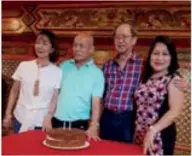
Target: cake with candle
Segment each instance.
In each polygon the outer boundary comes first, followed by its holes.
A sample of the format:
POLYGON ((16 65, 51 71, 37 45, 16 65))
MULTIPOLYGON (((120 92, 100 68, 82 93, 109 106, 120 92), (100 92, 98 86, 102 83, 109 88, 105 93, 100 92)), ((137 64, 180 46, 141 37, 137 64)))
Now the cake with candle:
POLYGON ((46 138, 45 140, 45 144, 51 147, 64 148, 69 147, 80 147, 85 145, 86 140, 86 136, 85 131, 79 129, 71 128, 54 128, 48 131, 47 132, 46 138))

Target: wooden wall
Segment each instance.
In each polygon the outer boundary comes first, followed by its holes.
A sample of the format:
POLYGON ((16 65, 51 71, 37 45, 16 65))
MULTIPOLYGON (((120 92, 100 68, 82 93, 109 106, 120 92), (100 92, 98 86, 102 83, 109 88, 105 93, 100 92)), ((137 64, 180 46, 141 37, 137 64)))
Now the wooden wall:
POLYGON ((146 56, 151 39, 160 34, 164 34, 173 37, 178 48, 179 56, 181 64, 187 69, 186 61, 190 62, 189 58, 190 48, 190 2, 111 2, 83 2, 79 4, 75 2, 40 2, 36 1, 32 2, 3 2, 2 4, 2 14, 3 50, 3 59, 13 59, 20 60, 33 58, 33 45, 35 40, 35 36, 41 28, 47 28, 52 30, 59 38, 60 51, 61 55, 61 60, 72 57, 72 53, 71 48, 74 35, 78 32, 88 31, 92 33, 95 37, 96 50, 95 57, 98 64, 103 64, 105 60, 115 55, 114 54, 113 41, 112 36, 114 28, 119 24, 123 22, 128 22, 134 25, 138 31, 138 38, 137 48, 142 55, 146 56))

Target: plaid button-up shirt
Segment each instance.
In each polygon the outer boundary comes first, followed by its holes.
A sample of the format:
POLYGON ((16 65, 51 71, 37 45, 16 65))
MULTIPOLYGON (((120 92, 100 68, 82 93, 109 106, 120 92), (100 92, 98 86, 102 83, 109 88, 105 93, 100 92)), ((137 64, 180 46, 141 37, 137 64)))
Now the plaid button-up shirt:
POLYGON ((103 68, 105 77, 105 84, 104 103, 104 107, 110 110, 117 111, 133 110, 133 96, 134 92, 140 81, 141 75, 143 68, 143 59, 136 55, 137 54, 132 54, 132 55, 128 60, 123 70, 120 69, 119 65, 116 61, 115 59, 109 61, 105 63, 103 68))

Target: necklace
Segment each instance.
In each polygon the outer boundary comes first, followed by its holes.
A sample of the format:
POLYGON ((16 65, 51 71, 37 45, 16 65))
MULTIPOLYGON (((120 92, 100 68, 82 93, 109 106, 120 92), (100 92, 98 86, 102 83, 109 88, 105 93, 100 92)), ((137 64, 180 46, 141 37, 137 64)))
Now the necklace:
POLYGON ((40 61, 36 60, 37 70, 37 76, 35 82, 34 81, 33 94, 35 96, 39 96, 39 92, 40 80, 40 69, 41 67, 45 67, 51 64, 50 63, 49 61, 48 63, 43 65, 38 62, 40 61))
POLYGON ((35 96, 39 96, 39 83, 40 85, 39 76, 39 72, 40 68, 39 70, 40 67, 38 63, 36 61, 37 69, 37 77, 34 83, 33 92, 34 97, 35 96))

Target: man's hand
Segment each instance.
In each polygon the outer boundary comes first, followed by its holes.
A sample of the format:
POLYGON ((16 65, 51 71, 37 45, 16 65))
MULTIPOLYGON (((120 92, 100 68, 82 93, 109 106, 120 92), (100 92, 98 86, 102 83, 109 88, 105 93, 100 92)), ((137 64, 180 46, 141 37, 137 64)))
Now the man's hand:
POLYGON ((42 131, 46 131, 50 129, 52 129, 51 118, 52 120, 52 115, 48 114, 49 115, 45 116, 43 123, 42 131))
POLYGON ((87 137, 88 135, 88 140, 94 139, 92 140, 96 141, 100 141, 101 139, 100 140, 98 133, 99 135, 98 130, 98 126, 96 125, 91 125, 87 131, 86 132, 87 137))
POLYGON ((184 91, 187 87, 188 89, 188 84, 185 80, 185 79, 177 76, 173 78, 173 83, 175 87, 181 91, 184 91))

